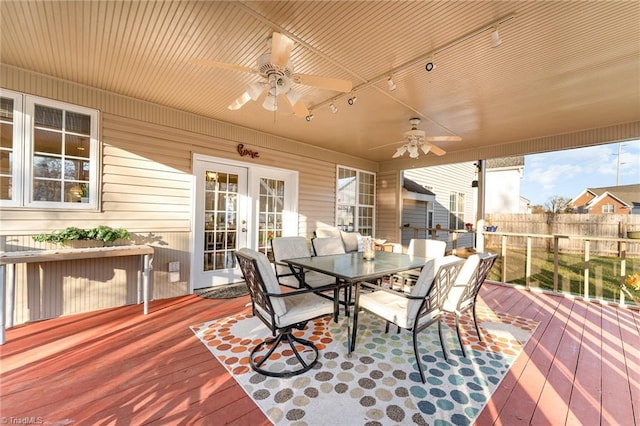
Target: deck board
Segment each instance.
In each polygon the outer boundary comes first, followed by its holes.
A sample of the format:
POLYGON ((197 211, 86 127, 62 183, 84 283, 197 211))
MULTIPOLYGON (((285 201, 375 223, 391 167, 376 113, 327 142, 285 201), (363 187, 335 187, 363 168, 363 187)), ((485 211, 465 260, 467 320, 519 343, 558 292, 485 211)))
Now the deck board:
MULTIPOLYGON (((189 329, 190 325, 247 310, 248 296, 229 300, 207 300, 192 295, 150 302, 150 315, 141 315, 140 306, 129 306, 20 325, 7 331, 7 343, 0 348, 0 412, 5 418, 40 417, 47 422, 73 421, 77 424, 209 424, 268 425, 268 419, 189 329)), ((479 303, 495 311, 535 319, 540 325, 476 421, 478 425, 638 424, 640 420, 640 315, 637 311, 488 284, 481 291, 479 303)))

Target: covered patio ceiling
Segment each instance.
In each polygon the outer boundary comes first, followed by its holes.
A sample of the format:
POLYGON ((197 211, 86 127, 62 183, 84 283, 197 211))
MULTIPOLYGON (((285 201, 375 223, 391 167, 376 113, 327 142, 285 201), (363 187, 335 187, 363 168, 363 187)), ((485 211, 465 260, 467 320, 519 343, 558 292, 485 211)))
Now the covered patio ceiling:
POLYGON ((264 1, 258 2, 148 1, 19 1, 0 2, 1 65, 23 69, 130 97, 159 104, 380 163, 381 169, 397 169, 607 142, 640 137, 640 2, 525 2, 515 1, 363 2, 264 1), (192 59, 204 59, 255 68, 257 58, 267 50, 266 40, 274 30, 295 40, 291 56, 295 72, 351 80, 354 90, 346 93, 295 84, 314 120, 296 117, 285 100, 279 99, 277 112, 263 109, 261 99, 233 112, 227 108, 252 83, 261 80, 257 74, 193 63, 192 59), (448 153, 444 156, 422 155, 417 159, 391 159, 412 117, 422 118, 419 127, 429 135, 460 135, 462 142, 437 142, 448 153), (502 44, 492 48, 493 25, 497 25, 502 44), (601 129, 602 139, 580 136, 601 129), (428 73, 424 65, 431 59, 437 66, 428 73), (391 92, 387 80, 391 76, 397 88, 391 92), (358 100, 351 106, 347 101, 355 96, 358 100), (339 111, 332 113, 331 102, 339 111))

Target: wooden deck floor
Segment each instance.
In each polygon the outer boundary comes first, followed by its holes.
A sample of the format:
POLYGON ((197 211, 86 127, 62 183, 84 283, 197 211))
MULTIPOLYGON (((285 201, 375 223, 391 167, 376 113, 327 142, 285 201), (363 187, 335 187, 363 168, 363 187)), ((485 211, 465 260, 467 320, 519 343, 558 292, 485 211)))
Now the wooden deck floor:
MULTIPOLYGON (((143 317, 140 306, 131 306, 27 324, 8 330, 8 342, 1 347, 0 414, 4 423, 42 422, 49 424, 107 425, 172 424, 230 424, 253 425, 270 424, 263 414, 188 328, 194 323, 226 316, 244 309, 249 297, 226 300, 206 300, 193 295, 151 302, 149 315, 143 317)), ((541 324, 478 419, 477 425, 640 425, 640 312, 488 284, 481 291, 482 303, 495 310, 535 319, 541 324)))

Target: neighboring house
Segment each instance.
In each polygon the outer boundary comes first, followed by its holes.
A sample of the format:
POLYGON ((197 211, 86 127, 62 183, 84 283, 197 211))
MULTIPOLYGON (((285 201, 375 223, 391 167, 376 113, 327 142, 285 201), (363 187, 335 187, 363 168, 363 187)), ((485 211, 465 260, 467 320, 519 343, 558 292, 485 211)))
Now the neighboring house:
POLYGON ((503 158, 489 159, 486 162, 486 181, 485 211, 487 214, 496 213, 501 213, 505 214, 514 213, 526 213, 528 210, 528 206, 524 204, 520 196, 520 182, 523 175, 524 167, 524 156, 516 156, 503 158))
MULTIPOLYGON (((402 224, 417 227, 431 228, 439 225, 445 229, 465 230, 465 223, 475 223, 477 200, 477 190, 472 185, 476 177, 477 169, 473 162, 462 163, 404 170, 403 178, 402 224)), ((458 234, 458 247, 471 247, 473 243, 471 235, 458 234)), ((452 234, 447 231, 437 231, 437 239, 448 241, 448 249, 451 249, 452 234)), ((402 244, 406 247, 413 236, 413 232, 409 230, 402 230, 402 244)), ((425 233, 421 233, 418 237, 425 238, 425 233)))
POLYGON ((519 212, 522 213, 531 213, 531 201, 528 199, 521 196, 520 195, 519 204, 519 212))
POLYGON ((571 201, 574 211, 578 213, 601 214, 640 214, 640 184, 635 184, 631 185, 626 185, 595 188, 587 188, 571 201))

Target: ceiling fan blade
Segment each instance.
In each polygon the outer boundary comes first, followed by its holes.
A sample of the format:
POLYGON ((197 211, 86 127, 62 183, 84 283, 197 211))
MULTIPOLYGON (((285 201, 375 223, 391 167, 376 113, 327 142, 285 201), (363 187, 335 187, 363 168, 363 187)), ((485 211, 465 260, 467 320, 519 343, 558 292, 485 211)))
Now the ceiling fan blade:
POLYGON ((442 156, 442 155, 446 154, 446 151, 432 144, 428 144, 430 145, 430 152, 438 156, 442 156))
POLYGON ((455 142, 459 142, 463 139, 459 136, 429 136, 425 137, 425 140, 432 142, 450 142, 448 141, 455 142))
POLYGON ((228 107, 229 110, 237 110, 241 108, 250 100, 251 100, 251 96, 246 92, 243 93, 243 94, 231 103, 228 107))
POLYGON ((274 32, 272 36, 271 53, 271 63, 281 67, 286 67, 289 61, 290 55, 294 44, 293 40, 292 40, 283 34, 276 32, 274 32))
POLYGON ((348 80, 338 79, 305 74, 294 74, 292 77, 294 82, 300 84, 342 92, 350 92, 352 89, 352 82, 348 80))
POLYGON ((293 111, 295 116, 300 117, 305 117, 309 115, 309 110, 301 100, 292 105, 293 111))
POLYGON ((237 71, 252 73, 256 73, 258 71, 255 69, 239 65, 220 62, 204 59, 195 58, 190 60, 190 63, 194 64, 207 66, 227 69, 237 71))
POLYGON ((375 147, 369 148, 369 150, 373 150, 389 146, 398 144, 402 144, 406 143, 406 140, 402 140, 404 141, 398 141, 381 145, 375 147))
POLYGON ((309 111, 305 105, 300 98, 302 97, 299 93, 292 89, 286 93, 282 93, 277 97, 280 99, 286 98, 290 105, 293 110, 293 114, 297 117, 305 117, 309 115, 309 111))

